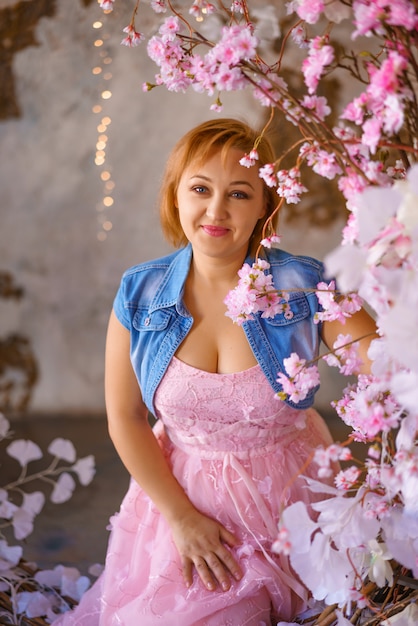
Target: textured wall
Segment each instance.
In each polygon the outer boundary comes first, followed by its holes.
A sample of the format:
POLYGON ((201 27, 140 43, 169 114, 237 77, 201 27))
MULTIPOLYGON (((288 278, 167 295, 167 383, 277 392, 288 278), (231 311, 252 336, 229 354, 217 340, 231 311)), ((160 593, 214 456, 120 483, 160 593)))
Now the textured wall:
MULTIPOLYGON (((0 336, 17 330, 29 337, 39 365, 40 375, 30 406, 31 411, 65 413, 101 413, 103 409, 103 354, 106 323, 121 273, 129 265, 165 253, 169 249, 160 236, 155 204, 159 178, 167 153, 178 137, 191 126, 211 116, 208 97, 195 94, 179 95, 156 90, 146 94, 141 91, 142 82, 153 78, 155 67, 146 57, 144 48, 130 50, 119 45, 122 29, 129 20, 129 3, 120 2, 119 10, 106 17, 95 2, 72 0, 32 0, 18 3, 6 0, 0 0, 0 22, 2 95, 0 99, 0 213, 0 270, 9 271, 26 292, 21 300, 0 302, 0 336), (95 165, 96 145, 100 134, 106 134, 104 165, 95 165), (99 175, 108 170, 113 189, 107 192, 99 175), (107 115, 112 123, 102 133, 96 128, 107 115), (114 201, 111 207, 104 207, 103 198, 108 195, 114 201), (105 26, 98 30, 91 27, 96 20, 102 20, 105 26), (105 101, 101 94, 107 88, 113 96, 105 101), (103 69, 99 75, 91 73, 94 66, 103 69), (101 47, 93 43, 100 37, 105 41, 101 47), (102 112, 94 113, 93 106, 102 105, 102 112)), ((285 239, 285 248, 321 256, 337 242, 341 223, 328 230, 289 230, 285 239)), ((238 116, 256 123, 264 113, 253 104, 251 96, 241 93, 224 99, 224 114, 238 116)), ((141 30, 152 27, 146 14, 141 30)))

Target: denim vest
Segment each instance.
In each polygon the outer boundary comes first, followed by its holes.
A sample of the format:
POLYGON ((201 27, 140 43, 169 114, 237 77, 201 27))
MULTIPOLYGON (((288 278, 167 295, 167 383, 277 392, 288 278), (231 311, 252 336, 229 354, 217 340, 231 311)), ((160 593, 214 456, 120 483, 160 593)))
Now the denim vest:
MULTIPOLYGON (((132 267, 124 273, 114 303, 114 311, 120 322, 131 332, 131 361, 142 392, 143 399, 150 412, 156 414, 153 402, 155 392, 174 354, 192 326, 194 320, 183 303, 184 284, 189 270, 192 254, 191 244, 167 256, 132 267)), ((283 360, 293 352, 309 361, 318 355, 320 339, 320 326, 313 323, 313 316, 319 309, 319 303, 313 291, 303 291, 314 289, 322 277, 323 266, 318 260, 304 256, 295 256, 277 249, 265 251, 275 287, 281 290, 291 289, 289 301, 291 313, 279 314, 272 318, 262 318, 260 314, 255 314, 254 319, 244 322, 243 327, 252 350, 274 392, 281 391, 281 385, 276 381, 278 372, 284 372, 283 360)), ((317 389, 313 389, 305 399, 297 404, 287 401, 290 406, 301 409, 311 406, 317 389)), ((245 262, 252 264, 253 259, 248 257, 245 262)))

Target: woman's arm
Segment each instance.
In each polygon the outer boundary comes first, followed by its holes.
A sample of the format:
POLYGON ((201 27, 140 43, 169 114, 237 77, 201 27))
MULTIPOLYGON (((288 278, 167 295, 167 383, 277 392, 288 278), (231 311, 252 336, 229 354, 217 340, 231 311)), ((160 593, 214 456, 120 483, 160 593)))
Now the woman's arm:
POLYGON ((322 339, 328 348, 332 350, 334 344, 339 334, 350 334, 353 341, 359 341, 359 356, 363 362, 360 373, 366 374, 370 373, 371 362, 367 355, 368 348, 372 340, 378 337, 376 330, 376 325, 372 317, 363 309, 362 309, 346 320, 345 324, 335 321, 327 321, 323 323, 322 330, 322 339))
POLYGON ((133 478, 149 496, 170 525, 175 543, 181 555, 184 579, 188 587, 192 581, 192 570, 194 565, 207 588, 214 589, 216 580, 224 590, 230 588, 230 573, 239 580, 241 573, 238 564, 224 544, 234 546, 237 542, 235 536, 218 523, 202 514, 194 507, 173 475, 148 422, 148 416, 130 360, 130 334, 112 312, 109 322, 106 345, 105 376, 105 392, 109 431, 110 436, 122 461, 133 478))

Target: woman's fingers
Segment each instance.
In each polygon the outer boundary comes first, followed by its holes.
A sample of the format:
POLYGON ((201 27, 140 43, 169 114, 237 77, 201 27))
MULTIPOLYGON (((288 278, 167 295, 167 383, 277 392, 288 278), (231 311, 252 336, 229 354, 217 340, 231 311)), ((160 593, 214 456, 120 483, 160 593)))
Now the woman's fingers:
POLYGON ((194 566, 199 577, 207 589, 213 590, 220 586, 221 589, 225 591, 229 590, 231 586, 231 575, 237 580, 241 579, 242 573, 238 564, 231 553, 226 549, 222 549, 219 554, 209 553, 203 557, 197 557, 193 560, 185 559, 182 564, 183 576, 186 584, 189 588, 192 582, 192 567, 194 566))
POLYGON ((228 590, 231 585, 231 577, 240 580, 242 576, 241 569, 230 548, 237 546, 239 542, 233 533, 217 522, 196 511, 192 511, 186 518, 181 518, 180 522, 173 527, 173 537, 181 557, 182 572, 185 583, 188 587, 192 584, 194 568, 207 589, 214 590, 219 586, 224 590, 228 590))

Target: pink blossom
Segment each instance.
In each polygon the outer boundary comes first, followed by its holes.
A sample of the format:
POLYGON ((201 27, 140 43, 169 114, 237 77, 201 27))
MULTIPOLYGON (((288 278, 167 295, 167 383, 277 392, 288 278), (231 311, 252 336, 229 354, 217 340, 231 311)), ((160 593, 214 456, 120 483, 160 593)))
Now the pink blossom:
POLYGON ((349 376, 349 375, 358 374, 363 363, 358 353, 359 347, 359 343, 357 342, 353 343, 351 335, 347 334, 348 335, 339 334, 333 345, 333 352, 322 357, 327 363, 328 365, 338 367, 340 372, 344 375, 349 376))
POLYGON ((326 97, 320 96, 309 96, 305 95, 301 102, 302 106, 309 110, 313 110, 318 118, 323 121, 327 115, 331 114, 331 109, 328 105, 326 97))
POLYGON ((292 29, 291 34, 292 39, 296 45, 303 49, 309 47, 309 41, 304 27, 301 23, 292 29))
POLYGON ((230 67, 226 64, 220 63, 217 67, 213 75, 213 79, 217 90, 222 91, 235 91, 242 89, 246 86, 246 81, 244 75, 239 67, 230 67))
POLYGON ((319 372, 316 365, 308 366, 305 359, 299 357, 296 353, 292 353, 289 357, 283 360, 286 374, 279 371, 277 381, 282 385, 282 391, 275 395, 280 399, 285 399, 287 396, 292 402, 297 403, 303 400, 313 388, 317 387, 320 381, 319 372))
POLYGON ((272 187, 276 186, 278 181, 275 172, 275 166, 273 163, 269 163, 262 166, 259 170, 259 177, 263 179, 267 186, 272 187))
POLYGON ((288 530, 283 526, 279 531, 276 540, 273 542, 272 547, 273 552, 280 554, 289 555, 292 547, 290 540, 290 535, 288 530))
POLYGON ((287 13, 296 12, 300 18, 311 24, 315 24, 321 16, 321 14, 324 10, 325 4, 323 0, 293 0, 287 3, 287 13))
POLYGON ((353 435, 356 440, 363 441, 373 440, 379 432, 388 432, 392 429, 398 427, 402 411, 388 390, 386 382, 380 381, 377 377, 360 375, 356 386, 349 386, 344 390, 344 394, 340 401, 332 403, 338 414, 345 423, 353 428, 353 435))
POLYGON ((394 166, 389 166, 386 171, 388 175, 392 178, 396 180, 402 180, 406 178, 406 171, 405 167, 403 163, 400 159, 396 160, 396 161, 394 166))
POLYGON ((216 8, 213 4, 205 0, 195 0, 189 10, 190 14, 197 18, 204 16, 209 15, 215 12, 216 8))
POLYGON ((324 72, 325 67, 331 64, 334 59, 334 52, 333 47, 327 44, 329 38, 325 37, 317 37, 310 41, 310 44, 308 57, 302 62, 302 71, 304 75, 305 83, 307 85, 309 93, 312 94, 315 92, 320 78, 324 72))
POLYGON ((113 11, 114 5, 114 1, 116 0, 101 0, 100 5, 101 8, 105 11, 113 11))
POLYGON ((253 95, 263 106, 271 106, 272 104, 276 104, 282 101, 283 95, 287 89, 287 84, 278 74, 268 73, 266 75, 256 76, 254 78, 258 86, 254 88, 253 95))
POLYGON ((239 161, 239 163, 243 166, 247 168, 251 167, 255 165, 256 161, 255 159, 251 157, 251 154, 245 154, 239 161))
POLYGON ((227 310, 226 315, 232 319, 236 324, 241 324, 247 320, 253 319, 255 313, 261 313, 261 316, 266 318, 273 317, 278 314, 284 312, 287 306, 288 294, 276 290, 272 281, 272 275, 266 272, 270 267, 269 263, 261 259, 257 259, 252 266, 245 263, 238 273, 239 277, 238 284, 234 290, 230 291, 224 301, 227 306, 227 310))
POLYGON ((180 27, 179 18, 176 16, 170 16, 164 20, 163 24, 159 27, 159 33, 162 35, 163 41, 171 40, 175 38, 175 37, 180 31, 180 27))
POLYGON ((245 154, 244 157, 241 158, 239 162, 240 164, 246 167, 250 167, 254 165, 259 158, 259 156, 257 150, 253 149, 254 150, 251 150, 249 154, 245 154))
POLYGON ((339 295, 338 303, 335 299, 336 292, 335 281, 331 280, 329 284, 322 282, 318 283, 317 288, 316 295, 323 310, 315 314, 314 320, 315 324, 324 321, 338 321, 344 324, 347 318, 356 312, 361 309, 363 302, 362 298, 355 293, 350 293, 343 296, 339 295))
POLYGON ((237 65, 242 61, 251 59, 256 55, 257 40, 247 25, 234 25, 222 28, 222 35, 220 40, 212 49, 208 54, 209 58, 218 62, 225 63, 231 67, 237 65))
POLYGON ((221 112, 223 108, 223 106, 219 98, 211 105, 210 106, 210 110, 212 110, 216 112, 221 112))
POLYGON ((270 248, 281 242, 281 238, 278 234, 274 234, 261 240, 260 244, 266 248, 270 248))
POLYGON ((307 163, 312 167, 313 171, 322 176, 331 180, 337 175, 342 173, 341 167, 337 161, 335 154, 319 148, 318 146, 314 144, 311 150, 307 153, 306 158, 307 163))
POLYGON ((383 116, 383 131, 391 135, 398 132, 403 125, 405 114, 404 115, 405 108, 401 98, 394 94, 389 94, 384 101, 383 116))
POLYGON ((368 146, 372 154, 375 154, 379 141, 381 137, 382 124, 381 120, 377 117, 365 120, 363 127, 362 143, 368 146))
POLYGON ((243 0, 233 0, 230 8, 231 12, 236 13, 244 14, 244 4, 243 0))
POLYGON ((343 112, 340 117, 342 119, 346 119, 353 122, 358 125, 360 125, 363 123, 364 117, 367 112, 369 98, 367 93, 363 92, 360 96, 356 98, 346 106, 343 112))
POLYGON ((152 10, 157 13, 164 13, 167 11, 166 2, 165 0, 151 0, 150 7, 151 5, 152 10))
POLYGON ((335 476, 335 484, 337 487, 339 489, 347 491, 352 488, 361 474, 361 470, 354 466, 352 466, 344 470, 342 470, 335 476))
POLYGON ((129 25, 123 29, 123 32, 127 33, 126 37, 122 39, 121 44, 130 47, 135 47, 139 45, 144 38, 143 34, 136 31, 133 25, 129 25))
MULTIPOLYGON (((347 167, 344 174, 338 179, 338 187, 346 199, 348 208, 352 208, 353 204, 357 197, 357 195, 365 189, 367 184, 363 177, 362 177, 355 171, 349 167, 347 167)), ((355 229, 355 216, 348 218, 354 222, 349 225, 351 230, 355 229)))
POLYGON ((418 22, 417 14, 413 4, 407 0, 394 0, 389 3, 387 0, 375 0, 372 2, 364 2, 364 0, 357 0, 353 1, 354 22, 356 29, 351 37, 355 38, 360 35, 370 36, 374 33, 383 33, 383 24, 387 23, 394 26, 401 26, 408 30, 414 30, 418 22))
POLYGON ((319 477, 330 477, 333 473, 332 465, 340 461, 346 461, 351 460, 352 456, 351 450, 349 448, 336 444, 332 444, 326 448, 319 447, 315 450, 313 462, 319 465, 319 471, 318 473, 319 477))
POLYGON ((285 199, 288 204, 295 204, 299 202, 301 194, 308 191, 306 187, 300 182, 300 169, 296 166, 288 170, 280 170, 276 173, 277 181, 277 194, 285 199))

